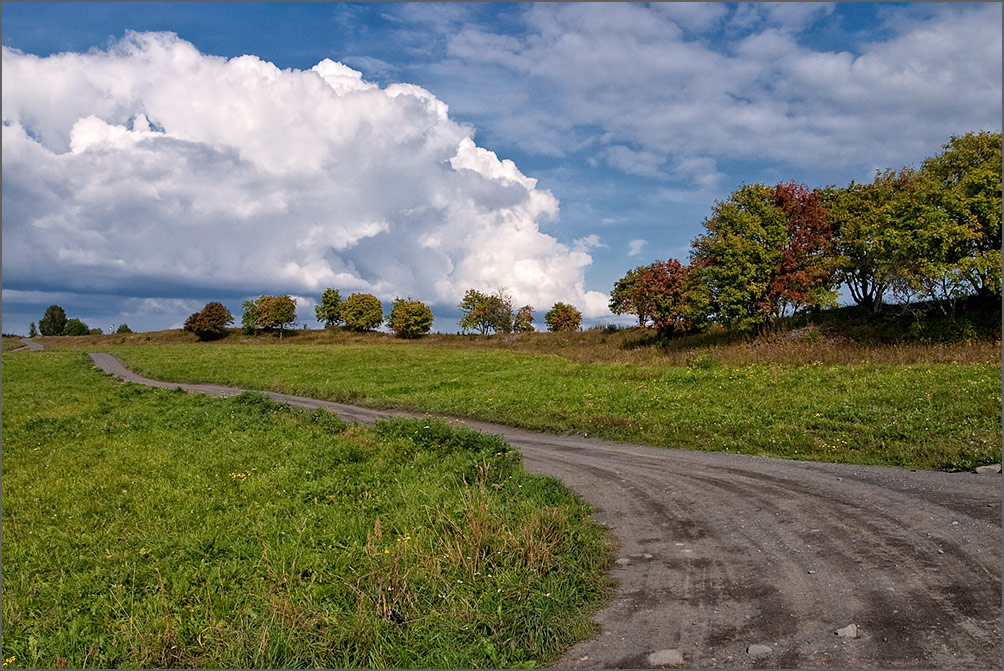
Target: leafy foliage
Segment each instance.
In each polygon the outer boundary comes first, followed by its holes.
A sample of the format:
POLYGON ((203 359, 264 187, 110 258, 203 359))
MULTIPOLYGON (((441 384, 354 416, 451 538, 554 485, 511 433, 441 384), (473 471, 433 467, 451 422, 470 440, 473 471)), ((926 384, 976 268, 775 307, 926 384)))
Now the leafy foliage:
POLYGON ((29 326, 29 337, 32 338, 38 335, 37 327, 36 326, 35 322, 31 322, 29 326))
POLYGON ((115 334, 127 334, 133 332, 131 328, 127 324, 123 323, 116 328, 115 334))
POLYGON ((286 293, 280 296, 262 295, 256 302, 257 323, 263 330, 278 330, 280 339, 282 339, 284 329, 292 325, 296 318, 296 301, 286 293))
POLYGON ((407 300, 399 298, 394 299, 387 320, 387 324, 398 337, 409 339, 418 338, 428 333, 431 329, 433 321, 433 315, 430 308, 420 301, 412 300, 409 296, 407 300))
POLYGON ((534 320, 532 305, 523 305, 516 313, 513 320, 513 332, 518 333, 527 333, 535 331, 533 324, 534 320))
POLYGON ((339 325, 342 321, 340 310, 342 302, 339 291, 335 289, 329 288, 322 293, 320 304, 314 308, 317 321, 323 323, 325 328, 331 328, 339 325))
POLYGON ((472 288, 468 290, 458 307, 462 312, 459 324, 464 333, 474 330, 478 331, 481 335, 485 335, 492 331, 499 333, 510 333, 514 331, 515 317, 512 306, 512 296, 504 289, 499 289, 493 294, 484 294, 472 288))
POLYGON ((576 331, 580 328, 582 316, 580 311, 572 305, 561 302, 556 302, 552 308, 545 315, 545 321, 549 331, 576 331))
POLYGON ((353 293, 341 304, 340 311, 341 317, 348 329, 354 331, 368 331, 376 329, 383 321, 383 308, 381 302, 373 294, 363 293, 353 293))
POLYGON ((62 335, 73 336, 90 335, 90 328, 83 322, 79 319, 75 318, 70 318, 65 324, 62 335))
POLYGON ((38 326, 41 335, 46 336, 55 336, 62 335, 67 322, 67 318, 64 310, 61 306, 55 305, 50 305, 46 310, 38 326))
POLYGON ((199 312, 193 314, 185 321, 184 330, 192 332, 201 340, 211 340, 219 338, 226 334, 226 327, 233 323, 234 319, 229 310, 219 302, 210 302, 199 312))

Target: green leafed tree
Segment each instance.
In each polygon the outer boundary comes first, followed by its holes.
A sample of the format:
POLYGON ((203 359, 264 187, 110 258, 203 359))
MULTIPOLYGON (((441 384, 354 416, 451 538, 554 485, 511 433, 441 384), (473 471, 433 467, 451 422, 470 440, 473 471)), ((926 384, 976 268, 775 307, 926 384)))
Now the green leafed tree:
POLYGON ((622 278, 616 281, 610 296, 609 307, 614 314, 633 314, 638 316, 640 327, 644 327, 651 316, 651 307, 646 301, 647 296, 642 292, 638 291, 640 278, 649 268, 645 266, 640 266, 631 270, 622 278))
POLYGON ((379 299, 372 294, 364 293, 354 293, 344 300, 341 306, 340 313, 347 329, 354 331, 370 331, 378 328, 383 321, 383 308, 379 299))
POLYGON ((88 326, 78 318, 71 318, 65 323, 62 335, 72 336, 90 335, 90 330, 88 326))
POLYGON ((709 290, 709 301, 714 317, 728 326, 762 328, 768 326, 781 313, 781 302, 769 291, 778 272, 788 234, 785 213, 774 204, 773 189, 760 184, 743 185, 724 202, 716 203, 711 217, 703 222, 707 232, 694 240, 692 259, 703 268, 701 273, 709 290))
POLYGON ((342 300, 339 291, 335 289, 329 288, 322 293, 320 304, 314 308, 317 321, 323 323, 325 328, 333 328, 339 325, 342 321, 340 311, 342 300))
POLYGON ((255 303, 255 308, 258 326, 265 330, 278 330, 280 340, 282 339, 284 330, 292 325, 296 319, 296 300, 286 294, 278 296, 268 295, 261 295, 255 303))
POLYGON ((556 302, 551 309, 545 315, 545 321, 549 331, 576 331, 580 328, 582 316, 580 311, 572 305, 561 302, 556 302))
POLYGON ((184 325, 184 330, 193 332, 199 340, 206 341, 220 338, 226 334, 226 328, 235 321, 230 311, 222 303, 214 301, 206 304, 202 310, 189 316, 184 325))
POLYGON ((67 318, 65 312, 61 306, 55 305, 50 305, 46 310, 38 326, 41 335, 46 336, 57 336, 62 335, 67 322, 67 318))
POLYGON ((132 329, 128 325, 124 323, 118 326, 115 332, 117 334, 126 334, 133 333, 132 329))
POLYGON ((476 331, 483 335, 493 332, 500 333, 513 333, 515 316, 512 298, 506 289, 500 288, 493 294, 486 294, 470 288, 458 306, 461 312, 459 323, 463 332, 476 331))
POLYGON ((433 322, 433 315, 431 309, 420 301, 412 300, 409 296, 407 300, 398 298, 394 300, 387 318, 387 324, 398 337, 408 339, 420 338, 431 330, 433 322))
POLYGON ((38 334, 37 328, 35 322, 31 322, 29 328, 29 338, 33 338, 37 336, 38 334))

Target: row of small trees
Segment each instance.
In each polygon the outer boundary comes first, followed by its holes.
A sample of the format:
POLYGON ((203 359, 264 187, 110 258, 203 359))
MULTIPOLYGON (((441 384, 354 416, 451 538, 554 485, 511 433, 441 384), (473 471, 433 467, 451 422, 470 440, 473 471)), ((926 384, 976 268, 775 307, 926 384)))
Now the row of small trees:
MULTIPOLYGON (((328 288, 322 295, 320 304, 315 307, 315 316, 328 328, 342 327, 354 331, 370 331, 385 323, 401 338, 417 338, 430 332, 433 320, 432 312, 423 302, 398 298, 393 301, 390 311, 384 316, 382 303, 372 294, 353 294, 342 301, 338 290, 328 288)), ((292 326, 296 319, 296 300, 287 294, 277 296, 264 294, 255 299, 244 301, 241 328, 244 333, 253 335, 265 332, 278 332, 281 340, 285 330, 292 326)), ((201 340, 211 340, 224 336, 235 319, 227 307, 218 302, 209 302, 202 310, 191 315, 184 324, 184 330, 192 332, 201 340)))
MULTIPOLYGON (((464 333, 475 331, 483 335, 493 332, 498 333, 524 333, 534 331, 533 306, 526 305, 514 310, 512 296, 503 288, 491 294, 486 294, 472 288, 467 291, 458 306, 461 312, 459 324, 464 333)), ((558 301, 545 315, 545 322, 549 331, 571 331, 578 330, 581 324, 582 314, 573 306, 558 301)))
MULTIPOLYGON (((104 331, 100 328, 91 328, 79 318, 67 318, 65 311, 60 305, 50 305, 46 310, 37 327, 34 322, 30 322, 29 337, 34 337, 40 334, 44 336, 64 336, 101 335, 104 331)), ((133 332, 126 324, 122 324, 114 331, 120 334, 133 332)))
POLYGON ((793 183, 743 185, 725 201, 716 203, 711 217, 702 222, 706 231, 692 242, 689 264, 672 259, 634 268, 614 284, 609 306, 614 313, 637 315, 640 325, 651 325, 670 335, 695 331, 715 322, 731 327, 765 329, 781 316, 833 306, 842 285, 856 303, 878 313, 887 299, 908 306, 919 301, 933 301, 947 314, 952 314, 957 300, 966 296, 1001 298, 1001 213, 1002 163, 1001 134, 984 132, 951 138, 939 155, 924 161, 920 169, 878 172, 872 183, 814 189, 793 183))

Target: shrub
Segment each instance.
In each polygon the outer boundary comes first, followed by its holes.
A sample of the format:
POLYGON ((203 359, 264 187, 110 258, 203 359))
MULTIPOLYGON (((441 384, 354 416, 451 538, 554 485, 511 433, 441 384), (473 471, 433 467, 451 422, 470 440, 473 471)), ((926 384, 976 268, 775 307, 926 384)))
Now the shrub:
POLYGON ((119 325, 115 332, 118 334, 123 334, 134 333, 131 329, 127 324, 123 323, 124 324, 119 325))
POLYGON ((574 331, 578 330, 581 324, 582 315, 574 306, 558 302, 545 315, 545 320, 549 331, 574 331))
POLYGON ((407 300, 398 298, 394 300, 386 323, 398 337, 409 339, 418 338, 430 332, 433 321, 433 315, 429 307, 420 301, 412 300, 409 296, 407 300))
POLYGON ((354 331, 367 331, 376 329, 383 321, 383 308, 381 302, 371 294, 354 293, 343 302, 340 309, 341 317, 348 329, 354 331))
POLYGON ((184 330, 193 332, 201 340, 212 340, 223 336, 226 332, 226 326, 233 323, 234 319, 229 310, 219 302, 210 302, 199 312, 193 314, 185 321, 184 330))
POLYGON ((62 307, 55 305, 50 305, 46 310, 43 317, 39 323, 39 329, 42 336, 55 336, 62 335, 67 322, 66 314, 62 307))
POLYGON ((70 336, 75 336, 88 335, 90 331, 89 327, 79 319, 75 318, 67 320, 63 330, 63 335, 70 336))

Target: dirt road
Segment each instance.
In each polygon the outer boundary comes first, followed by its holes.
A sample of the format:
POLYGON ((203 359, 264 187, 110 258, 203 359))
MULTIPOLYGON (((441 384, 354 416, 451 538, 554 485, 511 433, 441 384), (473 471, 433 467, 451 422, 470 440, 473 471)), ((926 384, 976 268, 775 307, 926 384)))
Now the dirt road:
MULTIPOLYGON (((626 668, 669 666, 752 668, 949 668, 1002 668, 1002 588, 1001 479, 999 475, 952 474, 888 468, 823 464, 635 446, 579 437, 554 436, 468 421, 469 426, 501 434, 521 450, 528 470, 559 478, 597 508, 596 518, 614 533, 622 545, 613 574, 619 581, 618 597, 595 617, 603 630, 597 639, 576 644, 556 665, 561 667, 626 668)), ((234 388, 159 382, 135 376, 108 354, 91 354, 99 368, 130 381, 215 394, 240 393, 234 388)), ((349 421, 369 423, 388 413, 272 393, 272 398, 298 406, 329 409, 349 421)))

